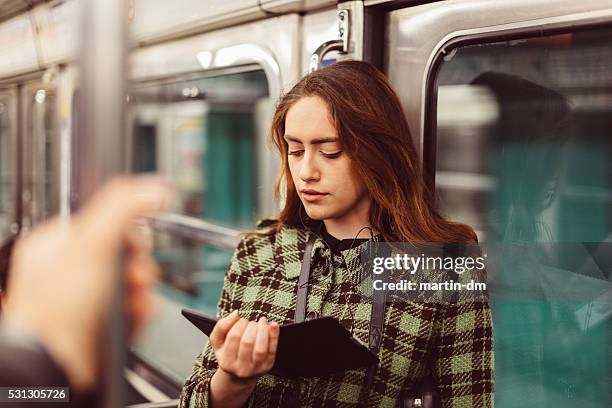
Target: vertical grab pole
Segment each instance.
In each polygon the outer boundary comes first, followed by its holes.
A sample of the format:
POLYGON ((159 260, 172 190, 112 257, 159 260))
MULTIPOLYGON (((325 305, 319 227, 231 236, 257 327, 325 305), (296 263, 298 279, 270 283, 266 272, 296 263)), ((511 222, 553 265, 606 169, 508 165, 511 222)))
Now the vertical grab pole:
MULTIPOLYGON (((86 0, 83 5, 82 32, 82 44, 79 59, 79 79, 80 95, 77 108, 78 112, 77 143, 75 162, 77 171, 76 190, 77 205, 81 204, 90 197, 95 189, 112 176, 126 171, 125 144, 125 118, 124 114, 126 101, 125 87, 126 61, 126 10, 127 2, 123 0, 86 0)), ((100 405, 106 408, 116 408, 124 405, 123 372, 125 357, 126 323, 124 317, 124 283, 122 275, 118 273, 112 305, 109 305, 108 317, 101 342, 101 360, 103 375, 99 391, 100 405)), ((122 269, 122 264, 118 263, 117 268, 122 269)))

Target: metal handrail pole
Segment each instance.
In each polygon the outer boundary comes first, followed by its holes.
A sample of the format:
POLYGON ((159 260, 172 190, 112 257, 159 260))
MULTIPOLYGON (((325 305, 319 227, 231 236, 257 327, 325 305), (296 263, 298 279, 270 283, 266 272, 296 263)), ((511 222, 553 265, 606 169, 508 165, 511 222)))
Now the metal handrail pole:
MULTIPOLYGON (((77 108, 78 124, 76 138, 77 145, 75 161, 77 179, 75 184, 76 190, 77 206, 89 198, 97 187, 112 176, 126 172, 125 145, 125 114, 126 35, 126 2, 122 0, 85 0, 84 5, 81 31, 82 44, 79 59, 79 81, 80 95, 77 108)), ((100 359, 103 369, 100 394, 100 406, 107 408, 116 408, 124 405, 123 374, 125 355, 126 323, 124 317, 124 283, 122 274, 116 274, 115 292, 108 313, 100 359)), ((121 260, 116 268, 123 269, 121 260)))

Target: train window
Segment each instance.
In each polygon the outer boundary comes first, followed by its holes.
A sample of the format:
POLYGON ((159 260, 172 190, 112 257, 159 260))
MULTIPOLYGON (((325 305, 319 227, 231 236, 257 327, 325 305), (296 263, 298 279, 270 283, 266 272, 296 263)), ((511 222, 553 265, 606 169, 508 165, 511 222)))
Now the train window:
POLYGON ((170 381, 178 385, 191 373, 194 358, 202 351, 206 338, 186 320, 181 317, 180 310, 185 307, 199 310, 212 316, 216 315, 216 307, 220 296, 224 278, 233 251, 219 249, 199 243, 193 240, 160 231, 155 234, 154 241, 155 256, 162 270, 162 278, 157 291, 157 312, 155 318, 147 325, 138 343, 132 350, 136 357, 150 368, 165 375, 170 381))
POLYGON ((9 110, 10 104, 10 98, 6 95, 0 94, 0 242, 7 238, 10 234, 11 225, 14 221, 14 208, 15 204, 14 189, 14 184, 16 180, 15 169, 15 156, 13 150, 14 139, 11 134, 11 127, 9 110))
POLYGON ((27 104, 25 109, 26 121, 26 136, 23 143, 24 171, 24 189, 25 197, 23 197, 24 211, 24 228, 28 229, 30 225, 34 225, 41 222, 54 215, 59 211, 59 180, 60 152, 55 89, 48 84, 38 83, 32 83, 25 86, 25 99, 27 104))
MULTIPOLYGON (((132 84, 130 91, 131 155, 131 167, 134 172, 154 172, 165 175, 173 181, 179 194, 173 213, 201 219, 214 229, 220 226, 232 227, 231 231, 252 228, 263 211, 259 206, 266 201, 257 195, 263 190, 262 184, 271 183, 262 174, 258 160, 269 121, 269 93, 266 75, 258 66, 241 66, 219 72, 190 74, 175 78, 132 84)), ((162 280, 157 292, 159 312, 145 329, 138 344, 132 348, 135 366, 162 379, 161 385, 179 388, 191 371, 194 359, 203 349, 206 338, 179 314, 182 307, 190 307, 214 316, 231 255, 234 250, 221 250, 229 246, 209 237, 216 246, 203 244, 189 232, 155 226, 155 255, 162 269, 162 280)), ((202 225, 193 228, 209 233, 202 225)))
POLYGON ((173 180, 179 192, 178 207, 173 211, 235 228, 252 228, 259 215, 258 203, 262 201, 257 195, 265 181, 258 170, 257 153, 262 140, 260 107, 269 101, 267 80, 263 70, 258 69, 213 76, 199 74, 161 82, 136 84, 132 93, 134 102, 133 117, 133 141, 132 168, 138 172, 159 172, 173 180))
POLYGON ((520 258, 514 258, 512 276, 490 276, 491 281, 505 281, 511 297, 499 300, 492 292, 496 371, 496 406, 611 406, 612 361, 609 352, 612 323, 608 302, 601 310, 601 299, 588 297, 563 300, 562 295, 570 281, 575 288, 596 287, 598 292, 611 293, 609 261, 596 256, 612 240, 612 36, 612 28, 599 28, 577 32, 501 41, 463 43, 441 56, 432 79, 437 100, 433 130, 436 142, 431 148, 435 153, 435 177, 439 203, 447 215, 475 227, 481 240, 500 243, 530 243, 520 258), (530 250, 551 242, 559 248, 582 248, 582 257, 560 253, 549 258, 561 262, 545 276, 528 269, 523 275, 519 264, 526 263, 530 250), (525 291, 525 286, 538 289, 538 298, 520 300, 517 295, 525 291), (586 277, 580 269, 589 263, 594 265, 586 277), (594 310, 594 315, 585 317, 584 310, 594 310), (587 243, 563 247, 561 243, 587 243))

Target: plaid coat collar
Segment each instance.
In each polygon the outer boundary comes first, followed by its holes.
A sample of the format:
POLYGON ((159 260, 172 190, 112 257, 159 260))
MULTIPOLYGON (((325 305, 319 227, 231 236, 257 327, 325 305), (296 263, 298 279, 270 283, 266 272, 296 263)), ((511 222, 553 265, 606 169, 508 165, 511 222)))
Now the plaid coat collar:
MULTIPOLYGON (((275 263, 281 270, 286 280, 298 279, 300 273, 302 261, 307 241, 312 234, 317 235, 313 248, 312 261, 312 268, 331 262, 332 253, 323 239, 319 234, 308 229, 299 228, 287 225, 283 225, 280 230, 276 235, 273 247, 275 263)), ((341 256, 344 260, 348 274, 356 276, 358 281, 360 281, 362 272, 360 256, 362 251, 368 244, 364 243, 358 246, 340 251, 341 256)))

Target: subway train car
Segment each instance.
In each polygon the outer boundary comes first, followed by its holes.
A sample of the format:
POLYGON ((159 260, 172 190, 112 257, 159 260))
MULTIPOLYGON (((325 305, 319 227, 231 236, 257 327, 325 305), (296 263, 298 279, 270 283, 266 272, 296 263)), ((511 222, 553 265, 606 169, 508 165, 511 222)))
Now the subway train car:
MULTIPOLYGON (((206 0, 128 0, 129 55, 125 165, 130 172, 157 172, 173 180, 179 195, 172 212, 151 219, 156 257, 162 268, 158 313, 130 351, 125 376, 131 387, 130 406, 176 406, 181 387, 207 339, 179 314, 183 306, 214 314, 231 254, 242 230, 253 229, 257 221, 275 215, 274 182, 279 162, 268 140, 272 114, 280 95, 310 71, 347 59, 368 60, 387 75, 400 97, 429 184, 446 216, 474 227, 481 242, 495 244, 508 263, 490 271, 490 298, 493 315, 495 360, 495 402, 498 407, 610 407, 612 399, 612 0, 362 0, 206 0), (544 255, 547 267, 537 271, 522 268, 521 260, 544 255), (588 288, 576 295, 574 288, 588 288)), ((76 63, 81 0, 0 0, 0 240, 24 233, 52 216, 68 217, 79 198, 78 150, 75 124, 78 118, 79 69, 76 63)))

